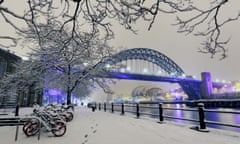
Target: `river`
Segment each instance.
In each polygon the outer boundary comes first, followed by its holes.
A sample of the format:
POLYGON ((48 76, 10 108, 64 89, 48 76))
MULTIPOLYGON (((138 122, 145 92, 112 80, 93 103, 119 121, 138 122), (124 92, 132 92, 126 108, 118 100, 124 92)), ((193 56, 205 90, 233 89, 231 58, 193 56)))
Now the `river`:
MULTIPOLYGON (((205 112, 205 119, 208 121, 213 121, 223 123, 238 125, 240 125, 240 114, 219 113, 215 112, 205 112)), ((198 119, 198 112, 190 111, 174 110, 164 110, 164 114, 167 115, 169 115, 177 117, 182 117, 192 119, 198 119)), ((220 129, 229 130, 233 131, 240 132, 240 128, 229 127, 220 125, 208 124, 205 126, 220 129)), ((240 111, 236 109, 224 108, 215 108, 211 110, 229 111, 238 111, 238 112, 240 111)), ((177 104, 175 105, 168 105, 169 107, 184 108, 188 108, 186 105, 182 104, 177 104)), ((174 121, 178 123, 185 124, 189 123, 192 124, 197 124, 197 123, 185 121, 183 120, 176 120, 176 119, 172 121, 174 121)))
MULTIPOLYGON (((240 114, 219 113, 215 112, 205 112, 205 120, 210 121, 218 122, 223 123, 238 125, 240 125, 240 114)), ((173 110, 163 109, 163 115, 164 115, 181 118, 194 119, 198 120, 198 111, 189 111, 177 110, 173 110)), ((220 129, 233 131, 238 132, 240 132, 240 128, 237 128, 219 125, 210 124, 206 124, 207 127, 215 128, 220 129)), ((165 118, 165 120, 168 120, 176 122, 180 124, 189 124, 198 126, 200 124, 196 122, 187 121, 178 119, 171 119, 165 118)), ((156 109, 142 108, 140 105, 140 113, 144 112, 145 113, 149 113, 153 114, 158 115, 158 111, 157 107, 156 109)), ((190 108, 183 104, 164 104, 163 107, 168 108, 190 108)), ((210 110, 232 111, 235 111, 240 112, 240 110, 239 109, 221 108, 215 108, 210 110)), ((134 108, 125 108, 126 110, 135 111, 137 110, 134 108)), ((146 106, 151 106, 149 105, 143 105, 146 106)))

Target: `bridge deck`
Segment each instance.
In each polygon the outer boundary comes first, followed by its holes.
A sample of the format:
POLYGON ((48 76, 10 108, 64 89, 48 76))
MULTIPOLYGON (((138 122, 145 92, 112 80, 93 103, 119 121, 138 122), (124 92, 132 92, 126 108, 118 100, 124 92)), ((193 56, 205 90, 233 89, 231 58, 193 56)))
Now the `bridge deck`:
MULTIPOLYGON (((122 116, 118 113, 111 114, 110 112, 106 112, 100 111, 93 112, 89 109, 83 108, 77 108, 75 112, 75 117, 73 121, 67 125, 67 133, 63 137, 55 138, 57 137, 52 137, 51 133, 46 133, 42 132, 41 137, 39 142, 36 137, 32 137, 28 138, 20 131, 17 143, 22 144, 43 144, 88 144, 194 144, 239 144, 240 134, 235 132, 212 129, 208 133, 200 132, 190 129, 191 126, 187 125, 179 125, 168 122, 161 124, 157 123, 156 120, 144 118, 142 119, 135 119, 133 115, 122 116)), ((0 137, 1 143, 16 144, 14 141, 16 127, 0 127, 0 137)))

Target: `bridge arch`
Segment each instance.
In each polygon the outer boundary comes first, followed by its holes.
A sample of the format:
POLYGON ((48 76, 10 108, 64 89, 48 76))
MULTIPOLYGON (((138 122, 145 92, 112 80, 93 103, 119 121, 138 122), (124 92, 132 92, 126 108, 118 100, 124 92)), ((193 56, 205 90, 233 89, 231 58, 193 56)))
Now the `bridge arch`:
POLYGON ((103 64, 107 64, 114 65, 120 62, 128 60, 143 60, 157 65, 158 66, 170 75, 170 74, 174 74, 174 76, 181 76, 185 73, 184 72, 175 62, 165 55, 155 50, 147 48, 131 48, 133 49, 128 49, 120 52, 106 59, 103 63, 103 64))
POLYGON ((199 99, 201 98, 200 91, 200 86, 201 82, 196 80, 189 80, 178 78, 177 77, 185 75, 184 71, 172 60, 168 57, 160 52, 152 49, 146 48, 131 48, 133 49, 128 49, 120 52, 106 59, 97 66, 102 67, 103 67, 108 64, 112 66, 113 66, 120 62, 130 60, 142 60, 147 61, 156 65, 159 67, 172 77, 172 76, 176 78, 171 78, 167 81, 168 77, 162 76, 164 77, 152 75, 151 76, 147 75, 143 76, 142 74, 130 74, 131 76, 130 75, 129 77, 129 73, 124 75, 124 74, 118 72, 108 73, 108 78, 132 79, 146 80, 153 81, 160 81, 178 83, 182 88, 188 96, 190 100, 195 99, 199 99))

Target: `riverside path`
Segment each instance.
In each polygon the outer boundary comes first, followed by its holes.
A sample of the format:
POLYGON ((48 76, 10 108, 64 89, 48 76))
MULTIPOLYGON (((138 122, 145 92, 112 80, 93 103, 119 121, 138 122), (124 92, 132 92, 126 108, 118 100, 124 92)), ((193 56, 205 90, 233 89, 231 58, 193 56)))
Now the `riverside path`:
MULTIPOLYGON (((20 129, 17 142, 14 141, 16 126, 7 127, 9 126, 0 127, 0 138, 1 144, 194 144, 239 144, 240 133, 230 131, 226 131, 214 129, 210 129, 209 128, 210 132, 201 132, 191 129, 191 125, 181 125, 167 121, 162 124, 157 123, 156 119, 145 118, 137 119, 132 115, 121 116, 118 112, 113 114, 108 112, 98 111, 93 112, 89 109, 85 107, 77 107, 75 111, 75 116, 73 121, 67 124, 67 132, 64 136, 60 137, 54 137, 49 133, 41 132, 40 140, 37 139, 37 136, 31 137, 26 137, 20 129)), ((32 110, 20 108, 20 114, 25 114, 30 112, 32 110)))

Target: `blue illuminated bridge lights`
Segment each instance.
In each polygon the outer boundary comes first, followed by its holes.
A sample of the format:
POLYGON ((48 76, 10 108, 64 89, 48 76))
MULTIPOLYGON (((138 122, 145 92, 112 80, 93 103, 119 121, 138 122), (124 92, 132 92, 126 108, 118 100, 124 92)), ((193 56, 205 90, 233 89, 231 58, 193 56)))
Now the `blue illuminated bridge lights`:
MULTIPOLYGON (((184 91, 189 97, 191 99, 201 99, 200 89, 202 80, 197 80, 195 76, 190 76, 186 75, 183 71, 175 62, 165 55, 155 50, 147 48, 134 48, 132 49, 128 49, 120 52, 105 60, 102 64, 108 64, 112 66, 121 63, 122 67, 120 67, 114 71, 109 71, 107 78, 112 78, 124 79, 135 80, 154 81, 163 82, 174 83, 178 83, 184 91)), ((217 86, 214 82, 213 84, 214 87, 217 86)))
MULTIPOLYGON (((139 65, 138 67, 141 67, 142 71, 142 72, 146 73, 147 71, 151 73, 150 69, 154 69, 156 66, 163 71, 164 71, 168 74, 173 73, 175 73, 176 76, 179 76, 183 74, 184 73, 182 69, 172 60, 165 55, 155 50, 146 48, 135 48, 131 49, 128 49, 120 52, 116 54, 111 57, 106 59, 103 63, 104 64, 117 65, 115 64, 120 63, 124 61, 126 62, 131 59, 131 63, 140 60, 142 61, 139 65), (148 66, 151 64, 152 64, 152 66, 148 66), (144 63, 147 62, 149 63, 144 63)), ((125 71, 129 71, 133 72, 137 68, 133 68, 132 67, 132 66, 126 65, 125 70, 125 71), (131 69, 129 70, 129 68, 128 67, 132 68, 131 69)), ((120 69, 120 71, 123 71, 123 69, 120 69)), ((157 73, 156 69, 154 73, 157 73)))

